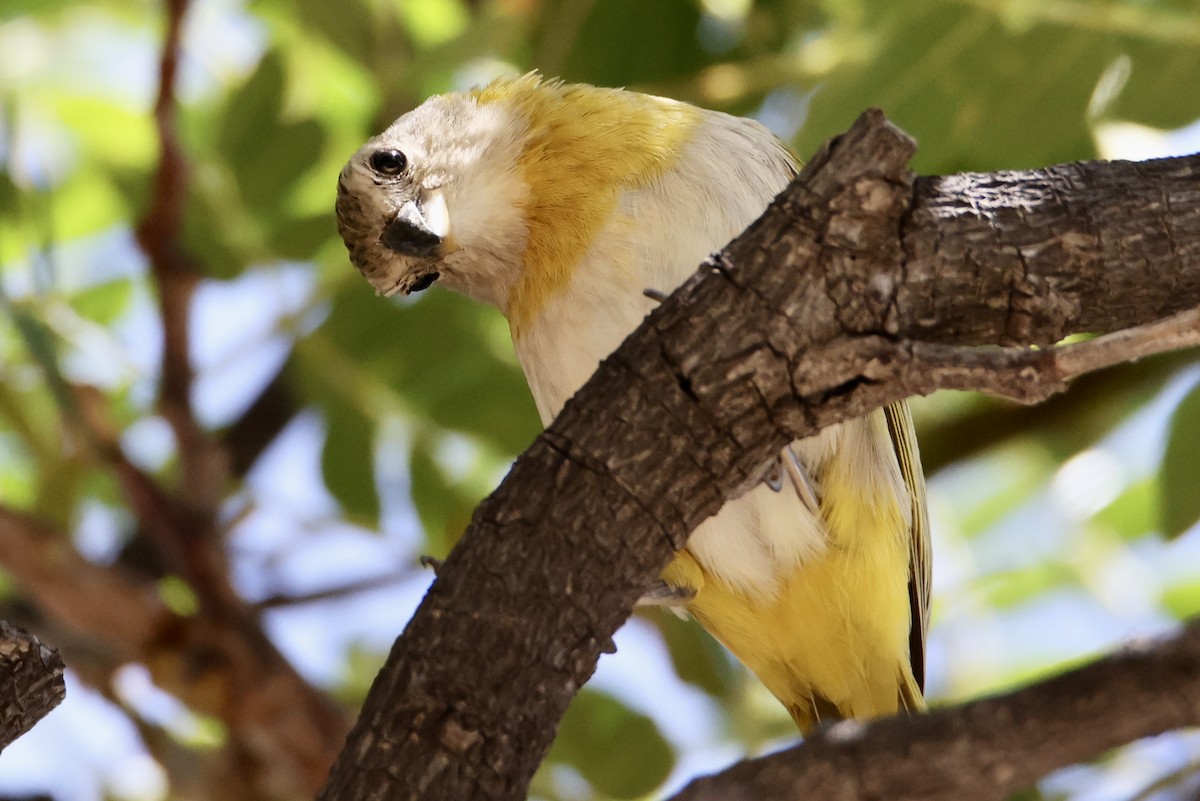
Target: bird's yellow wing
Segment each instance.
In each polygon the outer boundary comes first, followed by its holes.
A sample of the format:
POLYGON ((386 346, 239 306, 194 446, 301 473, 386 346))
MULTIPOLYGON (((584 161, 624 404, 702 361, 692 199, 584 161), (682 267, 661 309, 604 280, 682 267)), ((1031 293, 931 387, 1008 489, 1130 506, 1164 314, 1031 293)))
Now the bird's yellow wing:
POLYGON ((911 500, 911 528, 909 542, 910 563, 909 588, 911 627, 909 640, 910 660, 914 677, 919 688, 923 691, 925 680, 925 643, 929 620, 929 607, 931 584, 931 549, 924 477, 920 462, 911 414, 907 402, 899 401, 884 408, 889 433, 905 485, 911 500))

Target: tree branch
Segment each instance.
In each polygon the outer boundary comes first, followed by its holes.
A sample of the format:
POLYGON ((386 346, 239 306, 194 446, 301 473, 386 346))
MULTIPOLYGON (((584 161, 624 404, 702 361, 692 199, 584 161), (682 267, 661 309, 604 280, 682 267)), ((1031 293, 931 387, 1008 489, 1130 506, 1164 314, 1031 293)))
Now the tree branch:
POLYGON ((64 665, 61 656, 28 633, 0 619, 0 716, 0 752, 16 739, 32 728, 36 723, 58 705, 65 698, 64 665))
MULTIPOLYGON (((1106 332, 1156 321, 1200 303, 1200 159, 1069 165, 1041 171, 913 180, 904 167, 914 143, 870 111, 846 134, 828 143, 764 215, 647 318, 515 464, 504 484, 478 508, 470 526, 386 662, 320 798, 521 799, 570 698, 587 678, 635 602, 699 522, 762 480, 769 462, 784 444, 918 391, 983 388, 1031 400, 1062 389, 1076 371, 1113 360, 1123 342, 1110 339, 1076 350, 981 349, 976 344, 1047 345, 1074 331, 1106 332)), ((1178 344, 1192 341, 1183 316, 1162 324, 1178 344)), ((1153 336, 1133 336, 1131 358, 1153 348, 1153 336)))
POLYGON ((163 329, 162 377, 158 407, 175 432, 183 478, 181 486, 185 499, 200 510, 214 509, 221 499, 226 473, 222 454, 196 421, 190 399, 192 380, 189 328, 191 298, 198 280, 198 271, 180 244, 184 204, 187 196, 187 163, 177 135, 175 85, 180 55, 183 25, 189 4, 188 0, 166 0, 167 26, 159 64, 159 85, 154 107, 154 118, 160 153, 151 199, 145 215, 137 227, 137 240, 147 256, 158 291, 159 308, 163 329))
POLYGON ((694 781, 671 801, 802 798, 907 801, 1001 801, 1057 768, 1082 762, 1128 742, 1184 727, 1200 725, 1200 623, 1190 623, 1180 635, 1151 645, 1135 646, 1014 693, 910 718, 893 718, 866 725, 850 722, 829 727, 799 746, 766 757, 744 761, 719 774, 694 781))

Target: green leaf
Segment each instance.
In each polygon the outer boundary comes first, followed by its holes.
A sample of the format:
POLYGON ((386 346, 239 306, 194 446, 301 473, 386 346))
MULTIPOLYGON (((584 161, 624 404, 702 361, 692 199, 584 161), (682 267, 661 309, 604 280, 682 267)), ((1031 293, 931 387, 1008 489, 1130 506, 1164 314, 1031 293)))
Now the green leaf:
POLYGON ((111 325, 128 310, 133 297, 133 282, 128 279, 120 279, 84 289, 71 297, 70 303, 77 313, 103 326, 111 325))
POLYGON ((1162 531, 1167 538, 1175 538, 1187 530, 1200 518, 1200 470, 1196 457, 1200 450, 1200 384, 1194 386, 1178 405, 1171 418, 1167 444, 1159 470, 1160 510, 1162 531))
POLYGON ((336 222, 331 212, 300 217, 290 217, 282 219, 270 231, 269 245, 273 254, 279 258, 301 261, 311 259, 316 251, 328 240, 337 236, 336 222))
POLYGON ((141 110, 120 105, 92 96, 59 96, 54 98, 59 121, 69 128, 74 136, 92 157, 110 166, 141 169, 149 168, 154 162, 157 146, 152 117, 141 110))
POLYGON ((1162 598, 1162 605, 1178 620, 1188 620, 1200 613, 1200 580, 1169 586, 1164 592, 1162 598))
POLYGON ((959 523, 964 536, 972 538, 985 532, 1002 520, 1046 485, 1048 478, 1047 465, 1038 449, 1018 445, 1005 449, 996 455, 996 460, 986 465, 986 470, 980 470, 980 491, 967 500, 972 506, 962 511, 959 523))
POLYGON ((375 482, 374 459, 374 426, 367 417, 351 405, 329 396, 323 405, 326 424, 326 436, 322 452, 321 467, 326 486, 348 515, 372 526, 379 517, 380 505, 375 482))
POLYGON ((572 702, 562 722, 548 759, 573 766, 600 794, 619 799, 634 798, 650 793, 665 780, 674 765, 674 753, 651 719, 626 707, 608 695, 585 689, 572 702))
POLYGON ((253 139, 242 143, 230 157, 241 194, 248 204, 268 221, 282 213, 290 191, 320 154, 326 133, 321 125, 311 119, 292 123, 267 123, 261 128, 253 139))
POLYGON ((15 216, 19 210, 21 190, 16 185, 7 171, 0 169, 0 217, 6 217, 15 216))
POLYGON ((345 661, 337 683, 333 689, 335 696, 344 703, 355 708, 360 707, 385 660, 386 653, 365 647, 363 644, 355 642, 350 645, 345 655, 345 661))
POLYGON ((60 241, 94 233, 117 223, 128 213, 122 193, 104 172, 95 169, 75 171, 66 182, 52 190, 49 195, 53 207, 54 237, 60 241))
MULTIPOLYGON (((690 0, 606 0, 591 5, 587 18, 574 34, 571 50, 560 71, 563 78, 607 86, 619 86, 671 79, 699 69, 711 61, 712 57, 701 48, 697 33, 701 18, 700 5, 690 0), (629 58, 630 53, 638 54, 637 58, 629 58)), ((561 17, 576 14, 579 4, 568 1, 555 4, 558 14, 548 9, 545 18, 551 23, 558 21, 559 25, 547 25, 542 34, 541 51, 552 53, 559 47, 565 29, 569 32, 573 26, 562 24, 561 17)))
POLYGON ((1157 481, 1151 478, 1147 478, 1132 485, 1124 491, 1111 503, 1095 515, 1094 519, 1096 523, 1109 529, 1126 541, 1138 540, 1155 530, 1159 517, 1159 490, 1157 481))
POLYGON ((449 552, 468 524, 477 499, 468 496, 446 477, 431 453, 431 444, 427 438, 421 438, 413 445, 410 455, 410 475, 411 497, 426 532, 426 546, 433 556, 443 557, 449 552))
POLYGON ((298 18, 309 30, 325 39, 348 55, 360 59, 370 51, 372 40, 372 13, 360 0, 343 0, 337 3, 331 3, 326 0, 299 0, 293 5, 298 18))
POLYGON ((415 43, 423 47, 431 47, 449 41, 462 33, 469 21, 467 10, 460 0, 424 0, 420 3, 405 3, 400 5, 398 9, 404 20, 405 26, 415 43))
POLYGON ((412 410, 441 427, 464 432, 495 446, 503 454, 517 455, 541 430, 524 378, 513 362, 500 359, 499 353, 512 353, 506 335, 495 336, 496 313, 436 287, 413 302, 399 303, 375 297, 366 284, 354 282, 336 296, 322 332, 346 354, 411 405, 412 410))
POLYGON ((879 107, 921 144, 913 168, 928 173, 1040 166, 1094 155, 1089 128, 1089 103, 1096 84, 1114 60, 1125 54, 1131 59, 1130 81, 1110 111, 1154 124, 1177 124, 1200 116, 1200 95, 1179 96, 1178 86, 1200 84, 1200 47, 1186 40, 1160 41, 1116 26, 1106 29, 1102 20, 1091 14, 1074 25, 1057 23, 1039 14, 1035 5, 1024 19, 1005 13, 1006 3, 980 9, 943 3, 874 3, 865 23, 832 30, 802 48, 798 58, 819 48, 830 71, 813 75, 816 92, 796 149, 807 158, 826 137, 843 131, 866 106, 879 107))
POLYGON ((977 583, 977 587, 991 609, 998 610, 1010 609, 1034 600, 1038 596, 1068 586, 1078 586, 1079 580, 1077 573, 1064 564, 1056 562, 1039 562, 1024 568, 989 574, 977 583))
POLYGON ((283 61, 279 53, 273 50, 264 55, 253 75, 231 97, 222 115, 217 144, 218 150, 229 160, 236 159, 243 148, 257 138, 274 124, 282 109, 284 83, 283 61))
MULTIPOLYGON (((222 193, 215 187, 207 191, 199 187, 194 191, 190 192, 185 202, 182 237, 186 251, 194 257, 209 277, 226 280, 236 277, 252 260, 238 239, 239 232, 232 230, 223 220, 228 216, 221 213, 220 205, 224 199, 221 195, 233 195, 232 187, 227 193, 222 193)), ((259 222, 256 217, 245 221, 251 227, 259 222)))

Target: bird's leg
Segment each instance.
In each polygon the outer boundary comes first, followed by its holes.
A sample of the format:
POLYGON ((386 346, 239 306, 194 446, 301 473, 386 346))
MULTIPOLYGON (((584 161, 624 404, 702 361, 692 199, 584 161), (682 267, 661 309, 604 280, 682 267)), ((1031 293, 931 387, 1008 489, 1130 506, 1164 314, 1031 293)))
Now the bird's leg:
POLYGON ((763 479, 764 483, 775 492, 781 492, 784 485, 783 478, 785 474, 801 500, 812 514, 817 515, 821 512, 816 490, 808 471, 800 461, 790 444, 782 449, 779 455, 768 469, 763 479))
POLYGON ((763 479, 763 483, 776 493, 782 491, 783 487, 783 477, 784 471, 782 453, 772 463, 763 479))
POLYGON ((694 599, 696 592, 690 588, 671 585, 659 579, 637 600, 636 607, 678 607, 684 605, 694 599))
POLYGON ((790 444, 781 451, 781 462, 798 495, 809 511, 815 515, 820 515, 820 503, 814 486, 808 472, 795 453, 790 444))
POLYGON ((660 290, 652 288, 643 289, 642 294, 660 304, 666 301, 669 295, 660 290))

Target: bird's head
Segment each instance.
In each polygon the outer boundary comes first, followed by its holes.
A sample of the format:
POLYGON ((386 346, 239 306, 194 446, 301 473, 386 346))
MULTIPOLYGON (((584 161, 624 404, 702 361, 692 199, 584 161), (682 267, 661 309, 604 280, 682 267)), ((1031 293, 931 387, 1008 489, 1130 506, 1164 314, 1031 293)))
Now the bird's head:
POLYGON ((336 205, 337 224, 353 263, 382 295, 417 292, 439 282, 482 301, 503 307, 506 293, 519 271, 519 256, 524 248, 525 227, 520 208, 525 187, 517 168, 524 125, 501 104, 480 105, 470 95, 451 94, 434 97, 395 121, 387 130, 369 141, 348 160, 339 177, 336 205))

